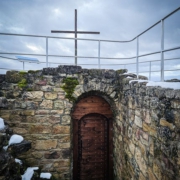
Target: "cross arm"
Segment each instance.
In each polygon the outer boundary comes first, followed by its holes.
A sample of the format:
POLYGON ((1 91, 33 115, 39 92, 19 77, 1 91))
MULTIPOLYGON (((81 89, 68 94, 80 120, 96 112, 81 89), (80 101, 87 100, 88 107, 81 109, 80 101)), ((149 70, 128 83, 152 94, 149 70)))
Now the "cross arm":
MULTIPOLYGON (((100 32, 84 31, 76 31, 76 33, 81 34, 100 34, 100 32)), ((64 31, 52 30, 51 33, 75 33, 75 31, 64 31)))

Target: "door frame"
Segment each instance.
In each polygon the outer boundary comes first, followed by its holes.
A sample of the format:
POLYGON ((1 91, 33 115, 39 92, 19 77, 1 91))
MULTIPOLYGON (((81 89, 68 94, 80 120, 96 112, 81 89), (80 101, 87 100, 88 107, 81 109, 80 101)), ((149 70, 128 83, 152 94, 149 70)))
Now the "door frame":
MULTIPOLYGON (((108 152, 109 150, 108 157, 108 162, 109 166, 108 171, 109 169, 108 176, 109 174, 108 180, 112 180, 113 178, 113 113, 107 117, 106 114, 104 114, 96 112, 91 112, 94 113, 100 114, 106 117, 108 121, 109 126, 108 129, 108 140, 109 145, 108 152)), ((87 114, 85 114, 79 118, 75 118, 77 117, 72 115, 73 127, 73 180, 77 180, 77 177, 75 177, 78 173, 78 121, 87 114)), ((110 107, 109 103, 106 100, 106 102, 109 106, 110 107)), ((104 98, 100 97, 99 98, 104 100, 105 102, 104 98)), ((78 103, 75 105, 76 106, 78 103)), ((87 113, 90 114, 92 113, 87 113)))

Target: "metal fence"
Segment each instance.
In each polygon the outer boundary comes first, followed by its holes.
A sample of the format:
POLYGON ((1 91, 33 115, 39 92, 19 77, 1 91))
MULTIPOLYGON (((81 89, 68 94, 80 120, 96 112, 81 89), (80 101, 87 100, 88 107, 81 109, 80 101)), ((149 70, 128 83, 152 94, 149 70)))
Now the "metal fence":
MULTIPOLYGON (((133 72, 137 74, 137 76, 141 73, 149 73, 149 79, 151 79, 151 73, 154 72, 159 72, 156 70, 152 70, 151 65, 153 62, 157 62, 159 61, 161 63, 160 68, 161 77, 161 81, 164 81, 164 72, 167 71, 179 71, 180 69, 178 68, 173 69, 169 70, 165 70, 164 66, 164 62, 166 61, 175 60, 180 60, 180 58, 179 57, 173 58, 169 58, 165 59, 164 57, 164 53, 167 52, 176 50, 180 49, 180 46, 176 47, 172 47, 167 49, 164 48, 164 21, 171 16, 176 13, 180 10, 180 6, 178 8, 160 20, 132 39, 131 40, 123 41, 105 40, 95 39, 73 38, 62 37, 46 36, 33 35, 23 34, 1 33, 0 34, 0 39, 2 35, 3 36, 12 36, 19 37, 21 36, 26 37, 41 38, 45 39, 46 45, 45 43, 46 50, 44 54, 25 53, 15 52, 1 52, 0 50, 0 58, 3 58, 11 60, 17 61, 17 59, 11 57, 7 57, 7 56, 12 55, 33 56, 37 56, 35 57, 41 56, 46 58, 46 62, 41 62, 41 61, 38 63, 45 63, 47 68, 50 64, 67 64, 69 63, 57 62, 53 62, 49 61, 50 56, 51 57, 58 57, 83 59, 88 58, 93 59, 97 59, 98 63, 96 64, 85 64, 86 65, 97 65, 99 69, 104 65, 103 60, 127 60, 136 59, 136 62, 126 63, 122 63, 112 64, 115 65, 124 65, 124 68, 126 65, 130 65, 135 64, 136 68, 133 72), (52 39, 73 40, 77 39, 79 41, 93 41, 98 43, 97 50, 97 56, 78 56, 50 54, 48 53, 49 47, 49 40, 52 39), (102 57, 101 54, 101 45, 103 42, 110 43, 125 43, 134 42, 132 41, 136 41, 136 54, 135 56, 122 58, 123 57, 102 57), (161 24, 161 48, 159 51, 155 51, 150 53, 142 54, 139 55, 139 37, 146 33, 151 29, 160 24, 161 24), (150 56, 156 54, 160 54, 162 58, 155 60, 151 60, 143 62, 139 62, 139 58, 144 57, 150 56), (140 71, 139 65, 143 63, 149 63, 149 70, 147 71, 140 71)), ((73 65, 85 65, 81 63, 75 63, 75 61, 73 65)), ((7 69, 9 68, 4 68, 0 66, 0 69, 7 69)))

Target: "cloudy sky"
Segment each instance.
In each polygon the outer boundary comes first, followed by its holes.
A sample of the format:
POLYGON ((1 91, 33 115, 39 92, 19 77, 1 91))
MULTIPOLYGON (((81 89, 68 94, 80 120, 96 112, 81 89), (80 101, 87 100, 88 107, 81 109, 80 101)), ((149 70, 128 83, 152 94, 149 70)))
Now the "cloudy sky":
MULTIPOLYGON (((74 34, 52 34, 50 30, 74 30, 74 12, 77 8, 78 18, 78 30, 83 31, 99 31, 100 35, 94 35, 88 34, 82 35, 78 35, 79 38, 123 41, 130 40, 171 12, 180 6, 180 0, 30 0, 0 0, 0 33, 29 34, 47 36, 70 37, 74 37, 74 34)), ((16 54, 10 55, 1 53, 9 52, 31 54, 40 54, 44 55, 46 52, 46 38, 41 38, 0 35, 0 68, 20 69, 24 68, 21 62, 6 59, 2 57, 16 58, 16 54)), ((136 41, 128 43, 101 42, 101 57, 122 58, 126 58, 136 56, 136 41)), ((160 24, 139 38, 139 54, 149 53, 161 50, 161 27, 160 24)), ((178 12, 165 21, 165 49, 180 46, 180 10, 178 12)), ((74 40, 56 39, 48 38, 48 53, 52 55, 74 56, 74 40)), ((98 57, 98 41, 86 41, 78 40, 78 56, 85 56, 98 57)), ((130 60, 124 59, 117 60, 109 59, 101 59, 101 63, 106 65, 101 65, 101 68, 116 69, 127 68, 131 72, 135 71, 135 65, 122 65, 120 64, 135 63, 136 58, 130 60)), ((141 63, 139 68, 143 75, 149 76, 149 73, 142 73, 150 70, 150 63, 144 61, 156 60, 160 60, 160 54, 144 57, 138 60, 146 63, 141 63)), ((61 63, 74 64, 74 58, 60 57, 55 57, 49 56, 50 67, 55 67, 58 65, 52 63, 61 63)), ((98 64, 98 58, 78 58, 78 64, 83 64, 82 67, 87 68, 97 68, 97 65, 83 65, 86 64, 98 64)), ((46 66, 45 62, 46 60, 45 56, 37 56, 24 55, 37 58, 44 63, 40 64, 25 63, 25 69, 41 69, 46 66)), ((180 69, 180 59, 175 59, 170 61, 165 61, 165 70, 180 69)), ((180 78, 180 71, 165 71, 165 79, 180 78)), ((174 58, 180 58, 180 49, 163 54, 165 59, 174 58)), ((152 67, 152 71, 160 71, 160 61, 151 62, 152 67)), ((151 79, 158 81, 160 78, 160 72, 152 72, 151 79)), ((1 69, 0 73, 4 73, 7 71, 1 69)))

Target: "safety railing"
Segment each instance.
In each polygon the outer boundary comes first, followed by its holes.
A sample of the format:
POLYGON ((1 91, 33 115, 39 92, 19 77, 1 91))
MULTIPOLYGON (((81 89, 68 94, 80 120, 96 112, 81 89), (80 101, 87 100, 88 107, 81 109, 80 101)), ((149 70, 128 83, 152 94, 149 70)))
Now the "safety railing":
MULTIPOLYGON (((57 57, 72 58, 83 59, 87 58, 92 59, 97 59, 99 63, 95 64, 91 63, 87 64, 73 62, 75 63, 72 65, 98 65, 99 70, 102 66, 109 65, 107 66, 116 65, 131 65, 135 64, 137 69, 131 72, 135 72, 139 77, 139 73, 149 73, 149 79, 151 79, 151 73, 154 72, 158 72, 158 70, 152 70, 151 65, 154 62, 160 61, 161 62, 160 69, 161 77, 161 81, 164 81, 164 72, 167 71, 179 71, 180 69, 178 68, 169 70, 165 70, 164 67, 164 61, 176 60, 180 60, 180 58, 171 58, 165 59, 164 57, 164 53, 167 52, 176 50, 180 49, 180 46, 165 49, 164 46, 164 21, 172 15, 179 11, 180 7, 178 7, 178 8, 145 30, 132 39, 130 40, 125 41, 105 40, 96 39, 74 38, 63 37, 47 36, 34 35, 24 34, 2 33, 0 33, 0 38, 3 34, 3 36, 14 36, 19 37, 21 36, 26 37, 41 38, 45 39, 46 44, 45 47, 46 47, 45 54, 30 53, 12 52, 1 52, 0 50, 0 58, 8 60, 12 60, 17 61, 17 59, 11 57, 7 57, 7 55, 12 55, 33 56, 37 56, 35 57, 41 56, 46 58, 46 62, 38 62, 41 64, 46 64, 46 68, 47 67, 51 64, 61 64, 65 65, 69 63, 55 62, 48 61, 50 57, 57 57), (48 43, 50 39, 74 40, 76 39, 79 41, 93 41, 98 43, 97 50, 98 48, 97 55, 98 56, 78 56, 50 54, 48 53, 49 47, 49 43, 48 43), (102 57, 101 54, 101 43, 105 42, 108 43, 128 43, 133 41, 136 41, 136 55, 131 57, 102 57), (154 27, 158 25, 159 24, 161 24, 161 49, 158 51, 150 52, 152 53, 139 54, 139 37, 140 37, 154 27), (105 64, 101 61, 105 60, 127 60, 136 59, 136 63, 127 63, 109 64, 105 64), (154 60, 142 62, 139 61, 139 58, 145 57, 153 55, 157 55, 155 54, 160 54, 161 58, 157 60, 154 60), (139 69, 139 65, 143 63, 149 63, 149 70, 147 71, 140 71, 139 69)), ((0 69, 7 69, 9 68, 4 68, 0 65, 0 69)))

